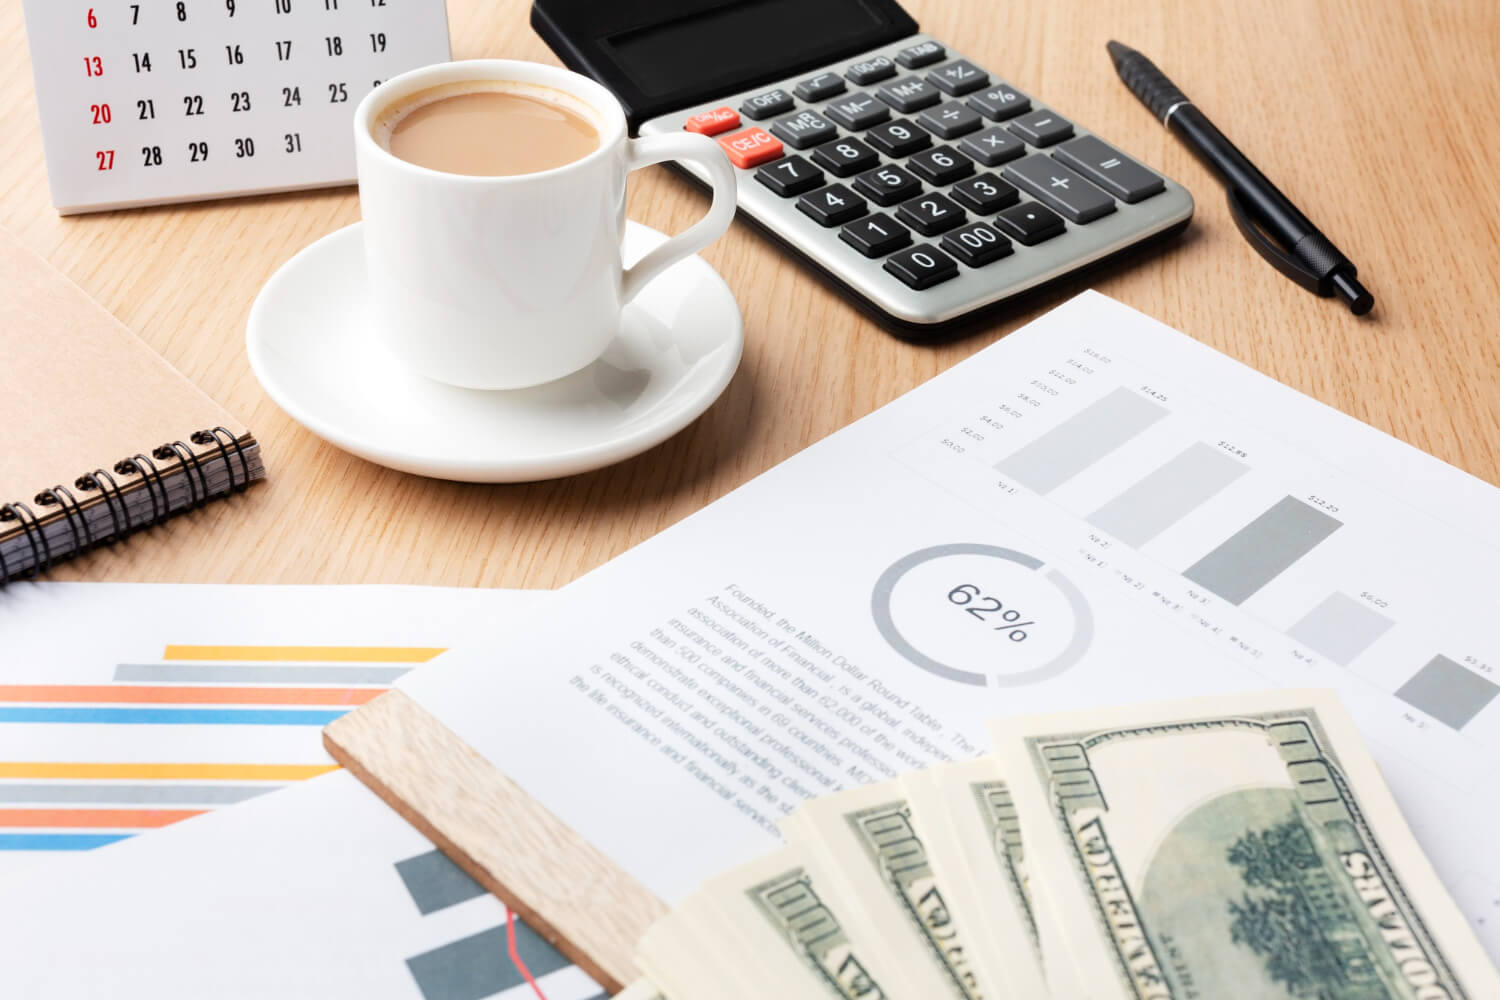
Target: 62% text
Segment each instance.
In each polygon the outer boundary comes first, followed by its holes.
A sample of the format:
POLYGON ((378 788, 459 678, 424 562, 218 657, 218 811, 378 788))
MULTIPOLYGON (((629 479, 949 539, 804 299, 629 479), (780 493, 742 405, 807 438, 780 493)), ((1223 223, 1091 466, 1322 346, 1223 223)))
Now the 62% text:
POLYGON ((1024 642, 1028 637, 1025 627, 1035 625, 1035 621, 1020 621, 1023 616, 1017 609, 1006 608, 1000 600, 983 594, 979 586, 972 584, 962 584, 949 591, 947 597, 950 603, 963 609, 966 613, 983 622, 990 623, 990 616, 998 614, 1001 624, 991 626, 993 630, 1008 632, 1008 638, 1015 642, 1024 642))

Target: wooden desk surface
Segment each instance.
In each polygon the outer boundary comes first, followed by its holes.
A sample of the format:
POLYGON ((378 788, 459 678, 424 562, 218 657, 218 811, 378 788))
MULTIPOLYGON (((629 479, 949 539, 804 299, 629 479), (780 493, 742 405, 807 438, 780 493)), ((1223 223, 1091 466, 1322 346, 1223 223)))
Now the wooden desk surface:
MULTIPOLYGON (((59 219, 49 199, 19 2, 0 6, 0 32, 12 53, 0 73, 0 221, 61 268, 209 393, 248 422, 264 443, 270 483, 55 571, 57 579, 319 583, 392 582, 523 587, 558 587, 982 347, 1089 284, 1335 407, 1495 483, 1500 483, 1500 199, 1500 7, 1491 0, 1217 0, 1005 0, 903 0, 923 27, 1187 186, 1198 200, 1197 216, 1186 236, 1164 253, 1071 285, 957 343, 926 348, 896 342, 742 224, 704 253, 735 290, 746 320, 744 365, 721 400, 696 424, 664 445, 616 467, 558 482, 490 487, 439 482, 392 472, 346 455, 292 422, 262 393, 245 359, 244 324, 257 289, 296 250, 360 216, 355 188, 59 219), (1366 321, 1296 288, 1261 261, 1236 233, 1219 187, 1117 82, 1103 47, 1114 36, 1152 56, 1355 261, 1379 305, 1366 321)), ((525 0, 448 0, 454 56, 556 60, 529 28, 525 0)), ((663 230, 679 231, 702 211, 703 196, 660 167, 633 179, 628 215, 663 230)))

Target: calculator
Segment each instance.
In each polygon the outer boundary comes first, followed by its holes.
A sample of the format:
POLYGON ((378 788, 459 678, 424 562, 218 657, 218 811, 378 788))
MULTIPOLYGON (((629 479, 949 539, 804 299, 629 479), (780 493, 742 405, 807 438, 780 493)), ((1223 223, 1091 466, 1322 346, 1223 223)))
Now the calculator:
MULTIPOLYGON (((534 0, 531 23, 567 66, 602 82, 620 98, 634 132, 644 135, 688 131, 715 138, 736 168, 738 212, 895 332, 915 339, 936 335, 1049 284, 1178 233, 1190 221, 1194 202, 1186 190, 1033 95, 1010 85, 1000 68, 925 34, 894 0, 588 0, 534 0)), ((678 168, 704 181, 699 168, 679 163, 678 168)))

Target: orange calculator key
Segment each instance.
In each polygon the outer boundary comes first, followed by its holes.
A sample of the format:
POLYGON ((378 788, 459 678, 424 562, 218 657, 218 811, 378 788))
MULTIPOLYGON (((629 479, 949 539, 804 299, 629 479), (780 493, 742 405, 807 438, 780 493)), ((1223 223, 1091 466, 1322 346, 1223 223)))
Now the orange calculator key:
POLYGON ((783 155, 782 143, 763 129, 756 127, 731 135, 721 136, 717 139, 734 165, 744 170, 778 158, 783 155))
POLYGON ((684 126, 685 130, 709 136, 714 136, 738 127, 741 122, 739 114, 730 107, 725 106, 695 115, 688 119, 684 126))

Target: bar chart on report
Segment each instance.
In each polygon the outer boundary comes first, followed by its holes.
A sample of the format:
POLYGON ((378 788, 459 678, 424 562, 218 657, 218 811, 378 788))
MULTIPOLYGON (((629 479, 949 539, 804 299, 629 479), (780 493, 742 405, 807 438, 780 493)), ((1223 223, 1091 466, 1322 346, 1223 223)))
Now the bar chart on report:
POLYGON ((1336 665, 1352 686, 1373 689, 1394 700, 1413 726, 1484 738, 1500 747, 1500 720, 1484 714, 1500 692, 1500 651, 1485 628, 1494 611, 1457 568, 1473 566, 1475 540, 1389 496, 1369 464, 1314 452, 1272 407, 1236 409, 1209 385, 1185 385, 1102 344, 1058 344, 1054 358, 1032 370, 1016 371, 894 454, 939 486, 1000 519, 1087 573, 1077 578, 1131 593, 1152 613, 1190 630, 1221 651, 1285 680, 1299 661, 1336 665))
POLYGON ((321 727, 381 693, 401 674, 436 657, 442 649, 421 647, 170 645, 153 661, 102 664, 88 677, 52 678, 50 683, 0 683, 0 868, 25 864, 39 853, 76 852, 110 844, 337 768, 321 745, 321 727))

